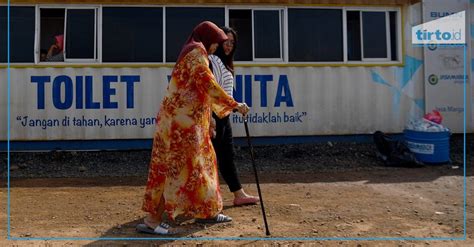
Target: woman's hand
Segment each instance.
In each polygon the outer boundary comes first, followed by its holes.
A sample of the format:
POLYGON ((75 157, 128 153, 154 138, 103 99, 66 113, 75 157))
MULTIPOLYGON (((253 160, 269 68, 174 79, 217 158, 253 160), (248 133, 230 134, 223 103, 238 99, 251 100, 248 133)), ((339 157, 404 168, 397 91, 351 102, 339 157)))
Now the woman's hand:
POLYGON ((56 44, 52 44, 54 45, 51 45, 48 51, 47 56, 48 58, 53 56, 59 48, 56 44))
POLYGON ((244 116, 249 112, 249 108, 246 103, 238 103, 237 107, 235 109, 244 116))
POLYGON ((210 124, 209 129, 211 139, 215 138, 216 136, 216 123, 215 119, 211 116, 210 120, 210 124))

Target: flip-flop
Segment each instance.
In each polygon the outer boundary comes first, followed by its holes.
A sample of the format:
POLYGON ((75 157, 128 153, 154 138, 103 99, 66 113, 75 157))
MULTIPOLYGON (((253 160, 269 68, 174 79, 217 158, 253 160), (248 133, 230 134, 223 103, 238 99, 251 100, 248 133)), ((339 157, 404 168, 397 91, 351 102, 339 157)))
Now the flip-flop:
POLYGON ((136 230, 139 232, 151 234, 164 235, 168 235, 177 234, 172 232, 169 229, 170 226, 169 225, 164 223, 160 223, 157 227, 153 229, 145 224, 139 224, 136 226, 136 230))
POLYGON ((198 223, 202 223, 206 224, 207 223, 211 224, 218 223, 224 223, 232 221, 232 218, 223 214, 218 214, 216 217, 207 219, 196 219, 195 222, 198 223))

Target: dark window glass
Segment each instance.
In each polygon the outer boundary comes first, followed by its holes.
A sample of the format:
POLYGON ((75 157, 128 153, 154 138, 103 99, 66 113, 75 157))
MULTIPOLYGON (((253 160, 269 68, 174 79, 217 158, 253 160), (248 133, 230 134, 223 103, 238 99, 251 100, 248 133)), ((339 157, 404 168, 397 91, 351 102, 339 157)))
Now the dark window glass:
POLYGON ((363 24, 363 40, 364 58, 386 58, 387 56, 386 17, 385 19, 386 12, 362 12, 363 24))
POLYGON ((348 60, 351 61, 360 61, 361 59, 361 44, 360 21, 360 11, 348 11, 347 14, 347 44, 348 60))
POLYGON ((235 30, 236 30, 238 37, 238 41, 237 48, 234 55, 234 59, 237 61, 252 61, 253 57, 252 52, 253 52, 252 43, 252 14, 251 10, 229 10, 229 26, 235 30))
POLYGON ((66 57, 72 59, 95 59, 95 10, 91 9, 67 9, 66 50, 66 57))
POLYGON ((255 58, 280 58, 280 21, 279 10, 273 11, 254 11, 254 18, 255 46, 255 58))
POLYGON ((117 7, 103 8, 103 40, 102 49, 103 53, 102 60, 106 62, 162 62, 163 39, 162 41, 163 29, 162 8, 139 8, 129 7, 125 8, 117 7))
POLYGON ((342 10, 332 9, 288 9, 289 51, 289 61, 294 62, 319 61, 343 61, 343 43, 342 20, 342 10))
MULTIPOLYGON (((10 7, 10 62, 34 62, 34 47, 35 25, 35 7, 10 7)), ((8 42, 7 37, 8 33, 7 23, 8 25, 7 7, 0 7, 0 62, 5 63, 7 62, 8 50, 8 42)))
POLYGON ((398 48, 397 41, 398 40, 397 33, 397 13, 393 11, 389 13, 390 15, 390 29, 391 49, 391 57, 392 61, 397 61, 398 59, 398 55, 397 46, 398 48))
POLYGON ((185 42, 196 25, 203 21, 210 21, 214 23, 218 26, 223 26, 225 22, 225 13, 224 8, 207 8, 191 7, 187 8, 181 7, 166 7, 166 62, 175 62, 185 42))

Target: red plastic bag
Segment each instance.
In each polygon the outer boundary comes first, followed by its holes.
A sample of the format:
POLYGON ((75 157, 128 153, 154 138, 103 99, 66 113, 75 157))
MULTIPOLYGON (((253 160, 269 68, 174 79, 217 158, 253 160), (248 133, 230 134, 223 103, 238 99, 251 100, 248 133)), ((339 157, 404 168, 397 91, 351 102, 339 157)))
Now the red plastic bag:
POLYGON ((442 122, 443 118, 439 111, 435 110, 434 110, 430 113, 428 113, 424 115, 424 119, 425 119, 432 122, 439 124, 442 122))

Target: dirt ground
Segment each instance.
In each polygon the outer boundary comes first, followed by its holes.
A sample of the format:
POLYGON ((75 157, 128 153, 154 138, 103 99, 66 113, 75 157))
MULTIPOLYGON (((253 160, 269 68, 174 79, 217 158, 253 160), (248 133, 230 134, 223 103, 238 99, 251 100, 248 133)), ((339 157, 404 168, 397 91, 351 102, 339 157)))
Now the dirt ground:
MULTIPOLYGON (((174 237, 187 239, 175 240, 135 232, 135 225, 143 220, 145 213, 140 210, 145 181, 144 177, 16 179, 11 179, 10 220, 10 235, 14 240, 7 240, 7 202, 6 181, 2 181, 1 196, 1 235, 0 246, 105 246, 211 245, 278 246, 474 246, 473 234, 472 172, 468 170, 467 178, 467 221, 466 240, 464 233, 463 169, 445 165, 419 168, 388 168, 365 171, 340 171, 318 172, 289 171, 260 173, 262 193, 271 236, 266 236, 260 205, 237 207, 232 206, 232 197, 227 188, 222 186, 224 201, 224 212, 234 218, 232 223, 210 225, 194 224, 189 221, 179 222, 178 227, 188 232, 174 237), (96 238, 155 238, 149 239, 122 240, 118 239, 100 240, 96 238), (62 240, 43 240, 34 238, 62 238, 62 240)), ((257 195, 253 173, 242 173, 242 178, 245 190, 257 195)))

